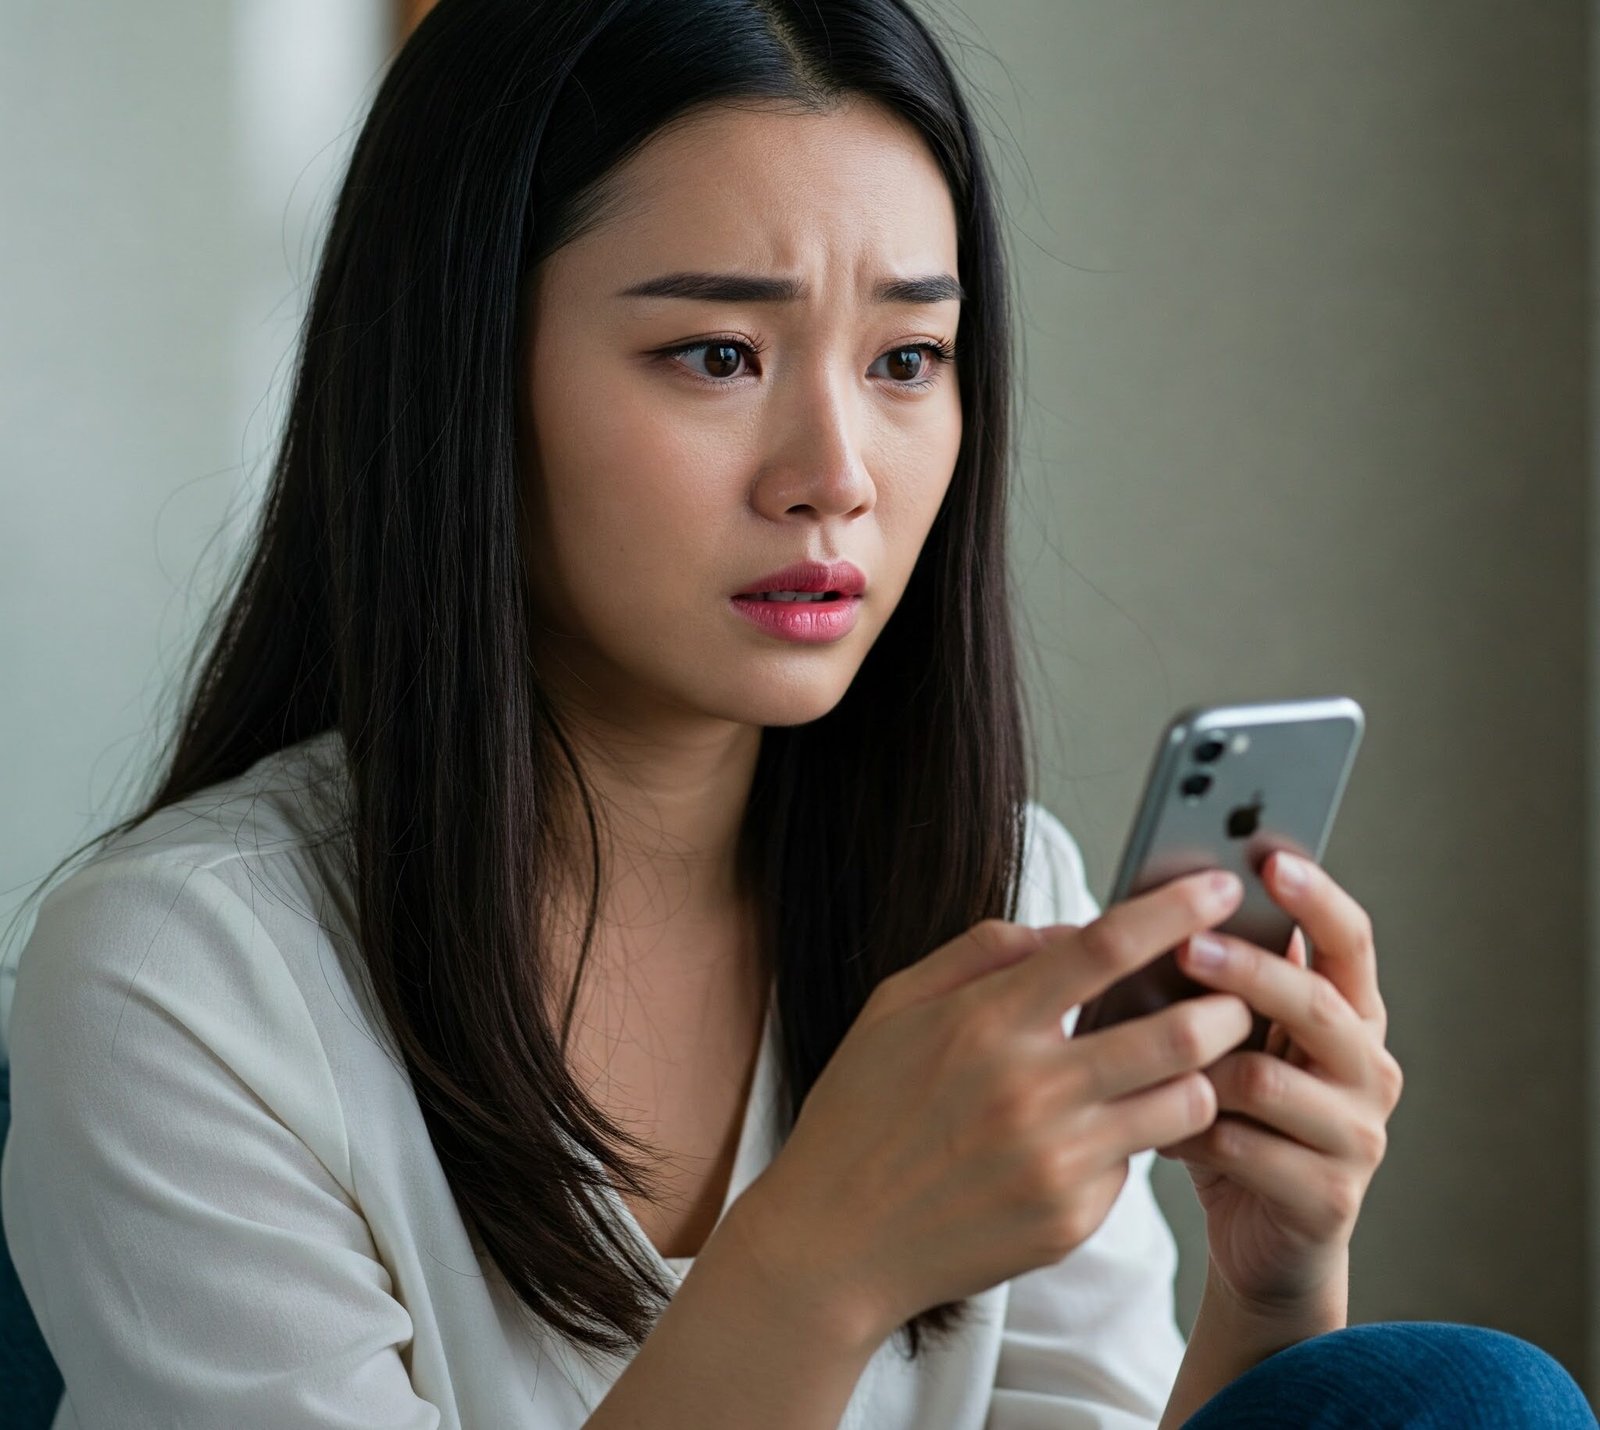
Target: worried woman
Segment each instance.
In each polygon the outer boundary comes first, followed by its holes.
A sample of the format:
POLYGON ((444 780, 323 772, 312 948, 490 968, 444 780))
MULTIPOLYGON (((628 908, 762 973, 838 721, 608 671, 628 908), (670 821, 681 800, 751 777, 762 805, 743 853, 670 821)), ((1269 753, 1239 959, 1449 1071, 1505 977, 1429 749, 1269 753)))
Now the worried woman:
POLYGON ((1095 1425, 1374 1424, 1373 1405, 1415 1404, 1456 1428, 1549 1394, 1554 1425, 1577 1393, 1532 1346, 1469 1328, 1344 1328, 1348 1242, 1398 1094, 1365 912, 1318 869, 1272 887, 1317 946, 1318 971, 1235 944, 1200 998, 1074 1041, 1063 1016, 1119 977, 1226 920, 1240 889, 1202 874, 1099 911, 1069 832, 1033 798, 1005 542, 1014 402, 1007 278, 996 195, 970 109, 937 42, 901 0, 442 0, 395 58, 360 134, 320 261, 274 478, 237 584, 219 608, 151 797, 49 895, 19 965, 10 1029, 14 1121, 3 1164, 5 1233, 67 1389, 57 1427, 403 1430, 1014 1429, 1095 1425), (1206 1192, 1209 1283, 1187 1346, 1173 1318, 1174 1245, 1148 1183, 1157 1150, 1183 1157, 1206 1192), (1229 1062, 1256 1008, 1304 1055, 1268 1079, 1229 1062), (1439 1365, 1478 1376, 1466 1410, 1439 1365))

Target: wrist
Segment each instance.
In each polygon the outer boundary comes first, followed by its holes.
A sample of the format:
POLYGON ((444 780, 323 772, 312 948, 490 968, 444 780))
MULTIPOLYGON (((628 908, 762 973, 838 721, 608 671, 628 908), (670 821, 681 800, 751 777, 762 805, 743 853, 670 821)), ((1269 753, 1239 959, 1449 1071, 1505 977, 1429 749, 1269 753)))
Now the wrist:
POLYGON ((776 1262, 764 1242, 747 1240, 748 1217, 734 1214, 736 1202, 715 1228, 647 1336, 584 1425, 591 1430, 740 1430, 753 1425, 772 1430, 810 1430, 838 1424, 878 1343, 868 1343, 843 1310, 787 1273, 788 1257, 776 1262))
POLYGON ((1348 1322, 1348 1251, 1342 1249, 1327 1265, 1295 1286, 1267 1294, 1253 1294, 1235 1289, 1220 1273, 1214 1262, 1209 1262, 1201 1306, 1210 1309, 1216 1319, 1251 1340, 1281 1340, 1285 1345, 1346 1326, 1348 1322))
POLYGON ((1241 1295, 1219 1273, 1214 1263, 1209 1264, 1200 1306, 1173 1390, 1160 1424, 1163 1430, 1182 1426, 1205 1402, 1241 1375, 1275 1353, 1317 1335, 1342 1328, 1347 1322, 1347 1257, 1339 1257, 1324 1275, 1287 1294, 1266 1298, 1241 1295))
POLYGON ((728 1209, 711 1242, 721 1241, 720 1252, 738 1263, 751 1283, 753 1296, 780 1307, 810 1335, 845 1355, 868 1354, 898 1325, 855 1278, 811 1234, 786 1219, 781 1210, 762 1194, 759 1177, 728 1209))

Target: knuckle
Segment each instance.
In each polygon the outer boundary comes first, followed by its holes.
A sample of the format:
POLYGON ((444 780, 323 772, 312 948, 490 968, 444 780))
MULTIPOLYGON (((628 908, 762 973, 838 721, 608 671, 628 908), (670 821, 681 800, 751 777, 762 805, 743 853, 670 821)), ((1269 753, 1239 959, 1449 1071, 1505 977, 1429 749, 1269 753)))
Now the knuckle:
POLYGON ((1330 1213, 1343 1225, 1354 1221, 1359 1213, 1361 1201, 1361 1188, 1350 1175, 1336 1174, 1328 1179, 1324 1195, 1325 1203, 1330 1213))
POLYGON ((1048 1205, 1055 1207, 1074 1201, 1083 1173, 1081 1148, 1071 1140, 1056 1138, 1037 1148, 1031 1159, 1032 1183, 1035 1190, 1048 1205))
POLYGON ((1040 1120, 1042 1092, 1037 1082, 1029 1082, 1012 1075, 1003 1074, 994 1081, 984 1114, 990 1125, 1006 1141, 1020 1141, 1032 1133, 1040 1120))
POLYGON ((1079 936, 1079 948, 1091 963, 1105 970, 1118 970, 1131 960, 1130 939, 1115 920, 1103 917, 1085 925, 1079 936))
POLYGON ((1040 1149, 1029 1154, 1021 1161, 1016 1187, 1018 1201, 1028 1216, 1043 1221, 1053 1237, 1060 1223, 1070 1212, 1075 1201, 1071 1195, 1069 1170, 1065 1153, 1058 1149, 1040 1149))
POLYGON ((1173 1007, 1168 1016, 1164 1037, 1166 1051, 1177 1065, 1191 1067, 1208 1060, 1207 1056, 1209 1051, 1204 1008, 1191 1000, 1173 1007))
POLYGON ((1324 1029, 1332 1029, 1341 1022, 1346 1009, 1345 999, 1336 986, 1324 975, 1313 971, 1311 975, 1312 981, 1306 1016, 1315 1025, 1324 1029))
POLYGON ((1240 1161, 1244 1157, 1246 1136, 1241 1124, 1229 1118, 1219 1117, 1212 1125, 1208 1134, 1213 1151, 1224 1161, 1240 1161))
POLYGON ((1387 1110, 1392 1111, 1399 1101, 1404 1088, 1404 1072, 1399 1062, 1387 1048, 1382 1048, 1380 1052, 1378 1071, 1380 1087, 1387 1110))
POLYGON ((1086 1210, 1080 1203, 1074 1201, 1056 1211, 1049 1221, 1047 1236, 1050 1249, 1058 1258, 1069 1253, 1084 1242, 1092 1232, 1093 1228, 1086 1210))
POLYGON ((1273 1105, 1280 1101, 1284 1092, 1284 1080, 1279 1060, 1261 1055, 1253 1055, 1243 1060, 1239 1067, 1240 1092, 1253 1105, 1264 1107, 1273 1105))
POLYGON ((1376 1167, 1382 1161, 1387 1149, 1387 1131, 1381 1124, 1374 1122, 1363 1122, 1357 1125, 1353 1139, 1358 1159, 1367 1167, 1376 1167))
POLYGON ((1210 1078, 1197 1070, 1179 1078, 1174 1081, 1174 1094, 1179 1103, 1179 1116, 1186 1135, 1193 1135, 1214 1124, 1218 1108, 1216 1089, 1210 1078))
POLYGON ((1092 1178, 1086 1177, 1081 1168, 1077 1169, 1070 1188, 1062 1188, 1054 1193, 1042 1214, 1044 1236, 1049 1252, 1058 1260, 1087 1241, 1099 1228, 1126 1179, 1127 1165, 1125 1161, 1092 1178))
POLYGON ((985 953, 994 956, 1002 956, 1014 950, 1018 943, 1020 934, 1036 935, 1034 930, 1021 928, 996 917, 989 917, 981 920, 968 930, 969 939, 978 944, 985 953))

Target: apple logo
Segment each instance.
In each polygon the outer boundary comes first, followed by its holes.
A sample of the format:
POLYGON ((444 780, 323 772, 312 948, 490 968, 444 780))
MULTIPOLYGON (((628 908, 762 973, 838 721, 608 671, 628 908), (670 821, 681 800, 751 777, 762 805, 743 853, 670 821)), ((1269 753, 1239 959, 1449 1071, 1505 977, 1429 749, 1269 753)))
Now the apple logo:
POLYGON ((1247 838, 1255 834, 1259 826, 1262 809, 1261 794, 1257 792, 1252 803, 1235 807, 1228 815, 1226 828, 1228 836, 1235 839, 1247 838))

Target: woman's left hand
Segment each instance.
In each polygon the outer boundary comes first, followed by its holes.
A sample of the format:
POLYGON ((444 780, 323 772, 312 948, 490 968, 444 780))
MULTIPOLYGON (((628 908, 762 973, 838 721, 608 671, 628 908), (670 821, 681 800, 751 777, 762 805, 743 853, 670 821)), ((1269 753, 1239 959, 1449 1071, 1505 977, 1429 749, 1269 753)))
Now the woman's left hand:
POLYGON ((1398 1102, 1403 1082, 1400 1066, 1384 1045, 1388 1017, 1378 990, 1371 922, 1364 909, 1315 864, 1277 852, 1262 873, 1268 893, 1298 924, 1287 958, 1215 932, 1207 936, 1222 947, 1222 962, 1208 966, 1199 959, 1194 938, 1178 950, 1181 969, 1212 989, 1234 993, 1273 1023, 1266 1050, 1229 1053, 1205 1070, 1217 1090, 1219 1115, 1207 1132, 1158 1150, 1187 1164, 1206 1215, 1211 1269, 1243 1303, 1258 1310, 1288 1312, 1337 1290, 1341 1298, 1350 1238, 1371 1178, 1386 1152, 1386 1122, 1398 1102), (1312 938, 1318 967, 1309 969, 1302 929, 1312 938))

